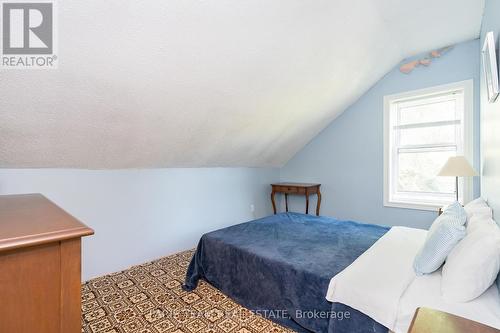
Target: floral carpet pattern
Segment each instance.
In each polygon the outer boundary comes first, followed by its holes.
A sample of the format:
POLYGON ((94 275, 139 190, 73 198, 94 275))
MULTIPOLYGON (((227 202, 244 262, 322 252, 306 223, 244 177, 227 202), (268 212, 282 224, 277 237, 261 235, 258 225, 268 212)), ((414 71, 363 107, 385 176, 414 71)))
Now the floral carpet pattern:
POLYGON ((194 291, 186 292, 181 288, 187 268, 193 254, 193 249, 163 258, 119 272, 90 280, 82 285, 82 333, 217 333, 262 333, 266 332, 281 333, 293 332, 258 315, 240 306, 208 283, 202 280, 194 291))

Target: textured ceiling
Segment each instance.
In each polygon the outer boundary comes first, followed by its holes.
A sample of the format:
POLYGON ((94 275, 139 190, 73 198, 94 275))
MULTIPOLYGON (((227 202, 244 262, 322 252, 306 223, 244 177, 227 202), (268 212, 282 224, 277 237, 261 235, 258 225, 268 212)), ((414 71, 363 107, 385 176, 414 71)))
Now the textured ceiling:
POLYGON ((0 70, 0 167, 50 167, 117 168, 198 166, 281 166, 330 122, 403 58, 416 53, 478 37, 484 2, 476 0, 424 0, 416 1, 386 0, 160 0, 149 1, 129 0, 88 0, 84 1, 58 1, 59 66, 58 70, 0 70))

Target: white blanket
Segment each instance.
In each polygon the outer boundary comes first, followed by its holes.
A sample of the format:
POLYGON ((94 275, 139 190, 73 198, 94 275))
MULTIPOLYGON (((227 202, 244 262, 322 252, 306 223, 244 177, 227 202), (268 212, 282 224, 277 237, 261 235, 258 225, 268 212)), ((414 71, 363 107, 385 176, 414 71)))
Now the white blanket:
POLYGON ((418 229, 402 227, 393 227, 372 246, 349 266, 331 279, 326 297, 328 301, 342 303, 362 312, 391 330, 395 328, 398 312, 399 300, 407 288, 416 277, 412 266, 413 260, 426 238, 427 231, 418 229))

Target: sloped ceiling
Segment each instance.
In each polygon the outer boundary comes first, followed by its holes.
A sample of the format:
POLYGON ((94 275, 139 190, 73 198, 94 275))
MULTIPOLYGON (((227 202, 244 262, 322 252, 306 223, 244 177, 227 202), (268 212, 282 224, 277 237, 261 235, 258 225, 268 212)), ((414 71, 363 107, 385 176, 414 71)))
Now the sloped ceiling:
POLYGON ((484 0, 429 0, 411 1, 389 0, 155 0, 88 0, 84 1, 58 1, 59 66, 57 70, 0 70, 0 167, 50 167, 119 168, 201 166, 281 166, 330 122, 403 58, 421 52, 479 37, 484 0))

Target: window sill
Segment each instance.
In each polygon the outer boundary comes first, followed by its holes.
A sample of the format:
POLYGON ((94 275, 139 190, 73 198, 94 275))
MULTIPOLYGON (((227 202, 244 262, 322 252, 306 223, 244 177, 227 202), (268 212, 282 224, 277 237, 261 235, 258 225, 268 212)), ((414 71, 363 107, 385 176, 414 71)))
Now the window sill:
POLYGON ((390 201, 392 202, 384 202, 384 207, 397 208, 407 209, 420 210, 429 211, 433 211, 437 212, 440 208, 448 204, 446 203, 425 203, 403 202, 394 202, 390 201))

